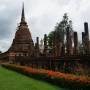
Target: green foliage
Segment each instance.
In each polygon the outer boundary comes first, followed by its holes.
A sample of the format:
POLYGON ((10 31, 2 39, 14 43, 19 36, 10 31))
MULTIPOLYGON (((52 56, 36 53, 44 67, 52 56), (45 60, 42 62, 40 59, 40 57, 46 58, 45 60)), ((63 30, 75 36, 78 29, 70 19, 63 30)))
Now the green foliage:
POLYGON ((3 51, 0 51, 0 55, 2 52, 3 51))
POLYGON ((0 56, 0 60, 6 60, 7 62, 8 57, 7 52, 2 53, 1 51, 0 56))
POLYGON ((60 42, 64 42, 64 39, 67 31, 66 30, 67 26, 69 26, 71 32, 72 31, 73 31, 72 25, 72 21, 68 19, 67 13, 65 13, 63 17, 62 21, 61 21, 58 23, 57 24, 55 27, 55 30, 49 33, 48 38, 48 40, 49 46, 53 46, 52 45, 54 42, 53 43, 54 39, 55 39, 59 41, 60 42))
POLYGON ((53 31, 49 33, 48 38, 48 43, 50 47, 54 44, 53 43, 54 35, 55 31, 53 31))

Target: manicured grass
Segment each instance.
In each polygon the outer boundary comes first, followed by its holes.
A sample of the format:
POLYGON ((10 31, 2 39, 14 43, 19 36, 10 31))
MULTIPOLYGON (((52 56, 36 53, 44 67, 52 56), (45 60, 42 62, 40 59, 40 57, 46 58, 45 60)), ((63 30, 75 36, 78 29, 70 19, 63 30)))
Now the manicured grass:
POLYGON ((20 74, 13 71, 11 71, 2 67, 0 67, 0 90, 65 90, 67 89, 63 89, 59 87, 55 86, 45 82, 37 80, 31 78, 20 74))

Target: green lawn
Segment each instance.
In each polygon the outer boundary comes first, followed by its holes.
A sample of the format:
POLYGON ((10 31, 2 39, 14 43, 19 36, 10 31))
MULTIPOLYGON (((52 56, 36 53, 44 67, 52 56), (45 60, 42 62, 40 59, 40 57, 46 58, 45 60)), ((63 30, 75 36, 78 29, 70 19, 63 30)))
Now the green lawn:
POLYGON ((0 67, 0 90, 66 90, 61 88, 60 88, 56 86, 49 84, 45 82, 33 79, 26 76, 20 74, 13 71, 11 71, 2 67, 0 67))

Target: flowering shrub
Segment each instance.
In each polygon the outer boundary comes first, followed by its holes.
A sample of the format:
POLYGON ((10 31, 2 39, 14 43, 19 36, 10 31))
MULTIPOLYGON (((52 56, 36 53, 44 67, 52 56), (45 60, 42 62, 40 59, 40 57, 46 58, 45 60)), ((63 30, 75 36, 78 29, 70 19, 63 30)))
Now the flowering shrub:
POLYGON ((86 88, 90 88, 90 77, 81 76, 77 76, 72 74, 67 74, 53 71, 49 70, 40 69, 30 68, 32 67, 23 66, 12 64, 3 64, 2 66, 7 68, 10 69, 17 71, 22 73, 33 77, 39 79, 41 79, 54 83, 52 84, 61 85, 64 87, 67 86, 65 87, 73 88, 73 90, 75 89, 75 90, 79 88, 81 89, 79 90, 90 90, 86 88))

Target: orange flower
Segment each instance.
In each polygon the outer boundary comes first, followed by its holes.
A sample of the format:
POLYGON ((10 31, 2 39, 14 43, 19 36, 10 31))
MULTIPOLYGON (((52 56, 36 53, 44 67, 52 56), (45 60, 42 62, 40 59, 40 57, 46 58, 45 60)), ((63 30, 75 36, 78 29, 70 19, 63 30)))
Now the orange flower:
POLYGON ((52 77, 55 78, 62 79, 62 78, 68 81, 73 81, 83 83, 87 83, 85 84, 89 83, 90 85, 90 78, 89 77, 81 76, 77 76, 72 74, 68 74, 57 72, 51 70, 37 69, 25 66, 23 66, 12 64, 4 64, 7 66, 13 68, 17 68, 21 70, 26 73, 35 74, 37 74, 42 75, 42 74, 52 78, 52 77))

